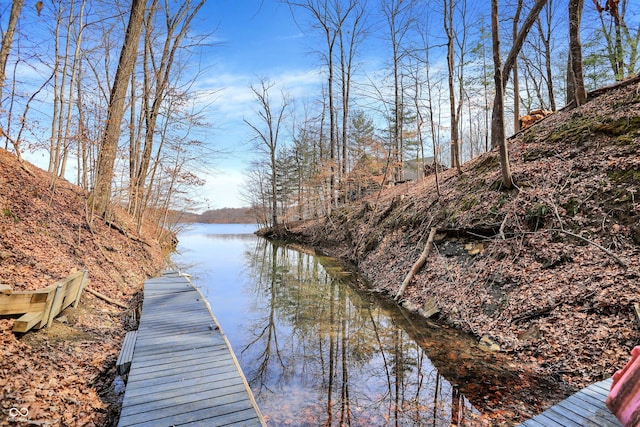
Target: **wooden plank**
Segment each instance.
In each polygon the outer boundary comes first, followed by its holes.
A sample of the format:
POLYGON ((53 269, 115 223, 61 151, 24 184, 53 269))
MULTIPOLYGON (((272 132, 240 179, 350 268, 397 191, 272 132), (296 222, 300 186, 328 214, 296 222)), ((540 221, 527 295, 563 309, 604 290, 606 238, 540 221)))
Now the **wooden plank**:
MULTIPOLYGON (((201 427, 220 426, 238 426, 247 427, 262 426, 266 425, 256 418, 252 409, 246 409, 219 416, 211 415, 208 410, 193 411, 188 414, 188 421, 181 421, 179 426, 197 426, 201 427)), ((149 427, 168 426, 179 425, 173 424, 165 420, 155 420, 135 424, 135 427, 149 427)))
POLYGON ((141 355, 145 355, 145 353, 150 353, 165 356, 169 356, 172 354, 187 350, 198 349, 205 351, 208 349, 216 349, 220 344, 219 342, 214 342, 204 339, 198 340, 192 339, 187 342, 172 343, 172 344, 163 343, 160 339, 156 340, 147 340, 139 345, 136 349, 136 352, 140 352, 141 355))
POLYGON ((138 374, 136 369, 132 369, 129 379, 129 383, 132 389, 139 387, 154 387, 160 384, 174 382, 181 382, 190 379, 196 378, 200 376, 207 376, 216 377, 219 379, 226 379, 234 377, 238 372, 232 368, 229 363, 221 365, 201 367, 197 370, 182 369, 173 373, 169 370, 160 371, 155 375, 150 375, 138 374))
MULTIPOLYGON (((195 349, 191 350, 183 351, 174 355, 164 356, 162 358, 158 358, 155 354, 148 354, 144 356, 136 355, 136 367, 139 369, 147 367, 156 366, 167 364, 186 364, 191 363, 192 360, 196 360, 202 358, 202 351, 199 349, 195 349)), ((213 348, 212 352, 221 352, 218 354, 227 354, 227 349, 222 346, 213 348)))
POLYGON ((216 374, 212 374, 205 376, 192 376, 192 378, 182 378, 182 380, 178 382, 165 382, 156 384, 152 387, 132 387, 136 384, 131 384, 132 388, 127 385, 127 397, 134 400, 137 396, 153 394, 157 391, 161 392, 178 388, 187 388, 191 387, 191 390, 197 390, 201 387, 207 387, 206 384, 212 382, 222 384, 234 384, 238 381, 238 377, 230 374, 234 372, 231 370, 225 372, 221 370, 216 374))
POLYGON ((135 345, 137 339, 138 331, 131 331, 126 333, 121 350, 120 350, 116 364, 116 367, 118 375, 123 375, 129 372, 130 367, 133 359, 135 345))
POLYGON ((577 405, 573 402, 565 399, 564 401, 560 402, 551 409, 555 411, 560 413, 574 421, 579 425, 584 427, 588 425, 597 427, 597 424, 590 422, 590 418, 593 414, 593 407, 588 407, 577 405))
POLYGON ((534 419, 538 421, 544 425, 546 427, 566 427, 561 423, 557 420, 552 417, 553 416, 546 411, 541 414, 535 417, 534 419))
POLYGON ((541 424, 545 426, 576 426, 599 427, 621 427, 620 423, 617 419, 609 410, 606 406, 605 402, 612 380, 608 379, 591 385, 583 389, 533 418, 522 423, 521 426, 531 427, 535 427, 541 424))
POLYGON ((28 331, 36 325, 42 321, 43 315, 44 314, 41 310, 40 312, 35 312, 27 313, 15 320, 13 328, 13 332, 19 332, 23 333, 28 331))
POLYGON ((155 378, 165 376, 177 376, 181 374, 210 367, 221 367, 228 364, 230 357, 227 353, 218 353, 198 359, 193 360, 188 364, 165 363, 161 365, 147 366, 143 367, 137 366, 135 373, 141 378, 155 378))
MULTIPOLYGON (((261 426, 262 424, 253 416, 251 410, 245 410, 232 413, 225 416, 224 421, 227 425, 240 425, 244 427, 248 427, 261 426)), ((198 426, 202 427, 211 425, 216 420, 211 418, 207 418, 187 423, 181 424, 181 427, 189 426, 192 427, 198 426)), ((218 425, 222 425, 218 419, 218 425)))
POLYGON ((581 427, 580 423, 574 421, 571 413, 567 413, 565 409, 556 405, 557 406, 553 406, 546 411, 545 412, 548 417, 556 421, 560 422, 563 426, 570 427, 581 427))
POLYGON ((177 402, 171 406, 165 406, 153 405, 153 409, 148 411, 131 414, 126 413, 127 408, 123 408, 120 419, 128 423, 127 425, 165 425, 170 426, 199 420, 209 418, 216 423, 211 425, 222 425, 226 424, 225 417, 236 412, 252 409, 249 401, 245 399, 239 400, 232 400, 238 396, 222 396, 216 397, 215 392, 210 395, 206 393, 201 394, 205 397, 201 400, 185 399, 177 402), (151 424, 146 424, 150 422, 156 422, 151 424))
POLYGON ((176 383, 170 383, 152 389, 142 390, 142 392, 134 396, 130 396, 128 401, 129 405, 137 405, 146 403, 151 399, 168 399, 177 396, 186 395, 193 392, 194 387, 198 387, 198 390, 207 389, 212 390, 224 388, 226 392, 232 391, 235 392, 240 392, 244 391, 244 385, 235 378, 229 378, 221 380, 214 380, 202 377, 185 384, 184 382, 176 383))
POLYGON ((58 284, 54 295, 52 304, 50 307, 49 311, 46 316, 46 323, 47 327, 50 327, 52 323, 54 317, 58 315, 60 311, 60 309, 62 302, 62 290, 63 284, 58 284))
POLYGON ((79 280, 79 284, 77 287, 77 293, 74 300, 73 305, 74 308, 77 308, 78 305, 82 294, 82 292, 88 281, 87 278, 88 273, 87 270, 84 270, 80 279, 79 280))
POLYGON ((153 330, 143 330, 143 334, 141 335, 145 340, 151 338, 165 336, 193 333, 206 332, 215 330, 215 326, 201 322, 194 321, 190 321, 179 325, 156 325, 153 330))
POLYGON ((259 410, 229 344, 219 326, 205 298, 184 276, 163 277, 145 281, 142 314, 124 398, 119 426, 148 425, 177 425, 187 423, 206 426, 239 425, 265 425, 259 410))
POLYGON ((602 426, 610 427, 619 426, 620 424, 619 420, 614 416, 606 406, 605 402, 602 400, 588 395, 584 393, 580 393, 571 397, 579 400, 584 402, 592 408, 593 418, 597 418, 602 426))
MULTIPOLYGON (((179 399, 190 398, 193 389, 186 387, 174 387, 163 390, 153 389, 153 394, 143 394, 129 400, 129 408, 139 407, 145 411, 149 411, 149 399, 152 398, 154 402, 159 402, 160 406, 164 402, 174 403, 179 399)), ((245 390, 243 383, 233 382, 233 378, 220 382, 211 382, 199 384, 199 394, 203 396, 202 390, 207 390, 215 396, 222 394, 238 394, 238 400, 243 400, 245 390)))
POLYGON ((9 295, 0 295, 0 315, 24 314, 30 312, 42 311, 46 307, 48 298, 55 292, 55 287, 49 287, 35 291, 24 291, 14 292, 9 295))
POLYGON ((521 425, 523 427, 546 427, 545 425, 538 421, 537 422, 537 417, 524 421, 521 425))
POLYGON ((0 315, 17 314, 26 314, 16 322, 15 332, 25 332, 32 328, 40 328, 46 325, 50 326, 53 319, 57 315, 68 306, 77 301, 86 271, 75 273, 51 286, 41 289, 33 291, 22 291, 5 294, 0 294, 0 315), (39 318, 39 322, 34 320, 39 318))

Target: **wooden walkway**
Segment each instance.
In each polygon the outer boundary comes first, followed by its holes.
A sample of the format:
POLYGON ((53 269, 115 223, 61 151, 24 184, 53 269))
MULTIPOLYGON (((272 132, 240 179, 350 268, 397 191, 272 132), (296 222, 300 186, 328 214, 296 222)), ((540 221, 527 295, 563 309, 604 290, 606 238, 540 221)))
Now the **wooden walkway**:
POLYGON ((142 313, 118 426, 266 426, 232 349, 203 296, 187 278, 176 273, 168 273, 161 277, 145 281, 142 313))
POLYGON ((568 426, 583 427, 621 427, 621 423, 609 410, 605 404, 605 400, 608 395, 612 380, 612 378, 593 384, 573 395, 547 410, 533 418, 524 422, 519 426, 526 427, 564 427, 568 426))

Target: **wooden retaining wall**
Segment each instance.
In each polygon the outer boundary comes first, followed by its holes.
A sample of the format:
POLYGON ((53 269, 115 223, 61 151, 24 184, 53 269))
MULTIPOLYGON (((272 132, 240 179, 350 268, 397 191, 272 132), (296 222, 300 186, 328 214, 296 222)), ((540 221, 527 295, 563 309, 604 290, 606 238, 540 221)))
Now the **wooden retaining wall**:
POLYGON ((13 292, 8 286, 3 286, 0 290, 0 315, 9 315, 24 314, 14 322, 13 332, 26 332, 33 328, 39 329, 45 326, 49 327, 56 316, 69 306, 77 307, 83 289, 86 283, 87 271, 79 271, 56 283, 45 288, 33 291, 21 291, 13 292))

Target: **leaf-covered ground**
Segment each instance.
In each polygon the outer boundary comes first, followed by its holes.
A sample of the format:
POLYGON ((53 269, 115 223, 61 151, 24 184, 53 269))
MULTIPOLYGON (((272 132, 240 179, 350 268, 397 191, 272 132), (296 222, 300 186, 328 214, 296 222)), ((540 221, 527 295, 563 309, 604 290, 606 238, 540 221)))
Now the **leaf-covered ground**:
MULTIPOLYGON (((442 321, 499 344, 501 351, 511 356, 522 371, 533 372, 566 393, 612 375, 628 361, 631 348, 640 343, 640 326, 634 316, 633 305, 640 302, 640 79, 636 78, 623 85, 596 93, 585 106, 557 112, 509 139, 511 163, 517 188, 506 192, 501 186, 498 151, 492 151, 464 165, 462 176, 451 170, 440 175, 440 196, 433 176, 385 190, 351 206, 335 211, 329 219, 289 225, 283 236, 319 247, 328 253, 355 263, 379 293, 394 296, 424 247, 431 227, 438 227, 434 250, 401 299, 408 308, 419 309, 431 298, 438 304, 442 321)), ((490 423, 512 425, 554 403, 563 396, 550 390, 537 406, 514 403, 490 423)))
MULTIPOLYGON (((145 278, 156 273, 163 263, 159 245, 151 238, 136 235, 134 239, 127 238, 126 224, 121 221, 118 231, 97 218, 89 225, 86 212, 86 195, 78 188, 63 180, 53 180, 50 175, 27 163, 20 164, 14 155, 0 149, 0 284, 10 285, 15 291, 39 289, 48 286, 78 270, 88 270, 88 287, 124 305, 132 303, 145 278)), ((116 421, 119 410, 117 386, 114 390, 115 362, 126 331, 135 321, 133 310, 127 311, 84 291, 77 309, 67 308, 51 327, 16 336, 12 331, 13 319, 0 318, 0 426, 15 425, 15 421, 24 420, 19 425, 69 426, 104 426, 116 421)))

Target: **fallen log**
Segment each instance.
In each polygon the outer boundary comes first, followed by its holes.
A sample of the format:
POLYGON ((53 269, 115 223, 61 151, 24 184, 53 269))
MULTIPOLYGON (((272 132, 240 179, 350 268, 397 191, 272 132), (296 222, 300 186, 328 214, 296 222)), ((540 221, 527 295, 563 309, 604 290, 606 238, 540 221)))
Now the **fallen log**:
POLYGON ((85 288, 86 291, 99 298, 107 302, 117 306, 124 309, 128 309, 129 307, 125 305, 94 290, 90 288, 85 288))
POLYGON ((437 227, 432 227, 426 244, 424 249, 419 258, 413 265, 411 269, 405 278, 402 284, 395 297, 395 300, 397 300, 401 297, 409 283, 415 275, 422 267, 425 263, 428 256, 434 240, 437 231, 437 227))

